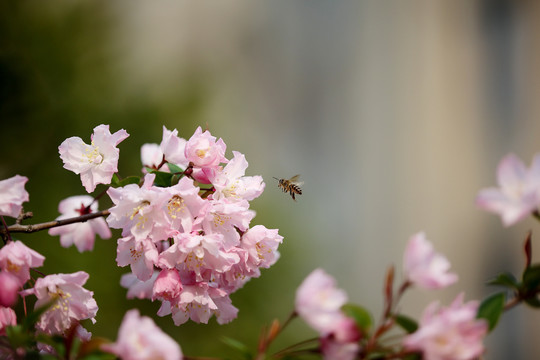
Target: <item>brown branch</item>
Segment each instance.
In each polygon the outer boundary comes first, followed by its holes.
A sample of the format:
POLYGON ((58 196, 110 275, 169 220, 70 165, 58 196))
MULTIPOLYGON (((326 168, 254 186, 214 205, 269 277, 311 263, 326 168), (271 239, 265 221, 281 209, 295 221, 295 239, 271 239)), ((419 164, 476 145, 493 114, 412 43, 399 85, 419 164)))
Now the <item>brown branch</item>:
POLYGON ((8 233, 30 233, 48 229, 55 227, 66 225, 74 223, 83 222, 96 218, 106 216, 110 214, 109 210, 104 210, 98 212, 71 218, 61 220, 57 220, 38 224, 23 225, 17 224, 12 225, 5 228, 0 228, 0 235, 4 235, 8 233))

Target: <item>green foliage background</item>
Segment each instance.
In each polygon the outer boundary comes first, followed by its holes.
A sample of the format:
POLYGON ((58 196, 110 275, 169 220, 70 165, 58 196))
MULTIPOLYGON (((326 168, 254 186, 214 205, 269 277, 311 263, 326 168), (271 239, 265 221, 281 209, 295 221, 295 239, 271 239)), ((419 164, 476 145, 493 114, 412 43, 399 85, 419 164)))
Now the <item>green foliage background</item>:
MULTIPOLYGON (((67 197, 85 193, 78 176, 63 169, 56 147, 67 137, 78 136, 88 143, 93 128, 101 123, 110 125, 111 133, 123 127, 131 136, 120 145, 120 176, 138 174, 141 168, 139 149, 143 143, 161 141, 162 124, 170 129, 178 128, 181 136, 189 138, 197 126, 214 125, 204 118, 207 90, 213 86, 212 79, 195 67, 172 76, 178 77, 178 88, 158 98, 147 96, 144 89, 127 93, 118 82, 114 66, 114 53, 109 46, 108 31, 113 25, 105 1, 59 2, 0 1, 0 150, 2 154, 0 173, 2 179, 18 174, 26 176, 30 179, 26 187, 30 194, 30 201, 24 209, 35 214, 27 223, 37 223, 51 220, 58 216, 57 207, 59 201, 67 197)), ((95 326, 88 322, 87 327, 94 335, 115 339, 118 327, 126 310, 136 307, 144 314, 154 317, 158 325, 179 342, 188 355, 223 356, 228 351, 218 339, 222 336, 229 336, 245 342, 255 350, 259 329, 276 317, 284 319, 292 309, 295 289, 303 276, 293 274, 293 250, 287 239, 295 236, 292 223, 280 224, 275 205, 266 199, 253 201, 252 207, 259 212, 253 224, 263 224, 269 228, 281 228, 280 233, 286 238, 281 250, 282 258, 276 265, 232 296, 233 304, 240 309, 239 318, 228 325, 218 326, 213 318, 209 325, 189 323, 175 328, 170 317, 158 318, 155 314, 160 305, 149 301, 126 300, 126 290, 119 286, 119 278, 129 269, 117 267, 115 262, 117 230, 110 240, 97 239, 94 252, 79 254, 75 248, 61 248, 57 237, 51 237, 45 232, 15 236, 47 257, 42 270, 45 274, 68 273, 83 270, 91 275, 86 287, 93 291, 100 307, 95 326)), ((283 344, 305 337, 305 326, 297 322, 281 339, 283 344)), ((223 137, 228 146, 228 156, 235 147, 223 134, 213 131, 217 137, 223 137)), ((110 205, 104 197, 99 208, 110 205)), ((18 303, 18 313, 22 315, 22 304, 18 303)), ((105 188, 99 185, 95 195, 105 188)))

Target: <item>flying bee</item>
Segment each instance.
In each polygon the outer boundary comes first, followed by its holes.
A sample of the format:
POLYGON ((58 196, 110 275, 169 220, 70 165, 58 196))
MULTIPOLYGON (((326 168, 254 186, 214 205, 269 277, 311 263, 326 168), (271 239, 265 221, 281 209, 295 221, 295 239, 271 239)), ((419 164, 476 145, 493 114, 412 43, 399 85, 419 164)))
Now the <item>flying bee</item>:
POLYGON ((296 201, 295 197, 296 193, 298 195, 302 195, 302 190, 300 186, 304 183, 298 181, 300 175, 296 175, 288 179, 279 179, 274 177, 274 179, 278 180, 278 187, 283 190, 282 191, 286 193, 288 192, 291 196, 294 201, 296 201))

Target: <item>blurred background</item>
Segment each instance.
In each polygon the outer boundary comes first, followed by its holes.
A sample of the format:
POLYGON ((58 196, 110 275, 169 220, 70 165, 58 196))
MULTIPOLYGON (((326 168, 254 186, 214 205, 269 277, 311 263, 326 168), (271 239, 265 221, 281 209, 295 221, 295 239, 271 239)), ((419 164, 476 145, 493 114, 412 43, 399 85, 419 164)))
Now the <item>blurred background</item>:
MULTIPOLYGON (((409 236, 421 230, 450 261, 460 283, 442 291, 413 290, 406 295, 400 309, 415 317, 435 298, 447 305, 462 290, 467 300, 481 299, 498 289, 487 287, 485 281, 502 271, 522 272, 522 244, 528 230, 533 230, 533 250, 540 248, 539 224, 532 219, 504 229, 498 217, 475 208, 474 199, 480 188, 495 185, 498 161, 512 151, 528 164, 540 147, 540 2, 531 0, 295 1, 252 1, 242 0, 211 2, 121 0, 117 1, 39 1, 2 0, 0 6, 0 180, 19 174, 29 177, 30 202, 24 208, 34 212, 34 223, 58 217, 57 203, 66 197, 85 193, 78 176, 63 169, 56 147, 67 137, 78 136, 88 143, 94 126, 109 123, 113 132, 124 127, 131 136, 121 143, 120 174, 126 176, 140 172, 140 145, 160 142, 163 124, 188 139, 199 125, 226 141, 228 154, 234 149, 247 155, 249 175, 261 174, 268 184, 265 193, 251 204, 258 214, 253 223, 279 229, 284 239, 279 262, 232 296, 233 304, 240 309, 238 319, 225 326, 188 323, 175 328, 170 317, 156 317, 157 302, 126 300, 118 278, 129 269, 116 267, 116 238, 96 241, 94 253, 79 254, 75 248, 65 249, 45 233, 17 237, 46 256, 44 273, 68 273, 83 269, 91 275, 86 287, 93 291, 100 307, 96 324, 86 326, 95 335, 114 339, 126 309, 138 307, 178 341, 187 355, 222 356, 229 351, 219 340, 222 336, 233 337, 255 348, 259 329, 274 318, 285 319, 293 308, 295 287, 314 269, 320 266, 336 278, 351 300, 370 309, 378 320, 382 307, 382 283, 387 266, 394 264, 401 276, 402 254, 409 236), (280 191, 271 176, 287 178, 299 173, 305 182, 304 193, 296 203, 280 191)), ((487 359, 529 359, 540 353, 540 313, 523 307, 505 313, 498 328, 487 338, 487 359)), ((299 320, 280 337, 278 347, 316 334, 299 320)))

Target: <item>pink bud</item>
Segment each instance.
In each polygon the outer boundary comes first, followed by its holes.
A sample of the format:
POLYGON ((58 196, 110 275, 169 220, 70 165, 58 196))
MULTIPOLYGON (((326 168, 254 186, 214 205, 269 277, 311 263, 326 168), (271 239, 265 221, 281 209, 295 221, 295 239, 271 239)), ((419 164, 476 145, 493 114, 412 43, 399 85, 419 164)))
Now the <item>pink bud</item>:
POLYGON ((154 284, 153 291, 153 295, 152 300, 159 299, 168 301, 174 303, 179 296, 183 289, 179 273, 176 269, 165 269, 160 272, 154 284))
MULTIPOLYGON (((16 276, 3 270, 0 274, 0 306, 10 307, 15 304, 18 296, 18 290, 21 284, 16 276)), ((1 324, 1 318, 0 321, 1 324)))

